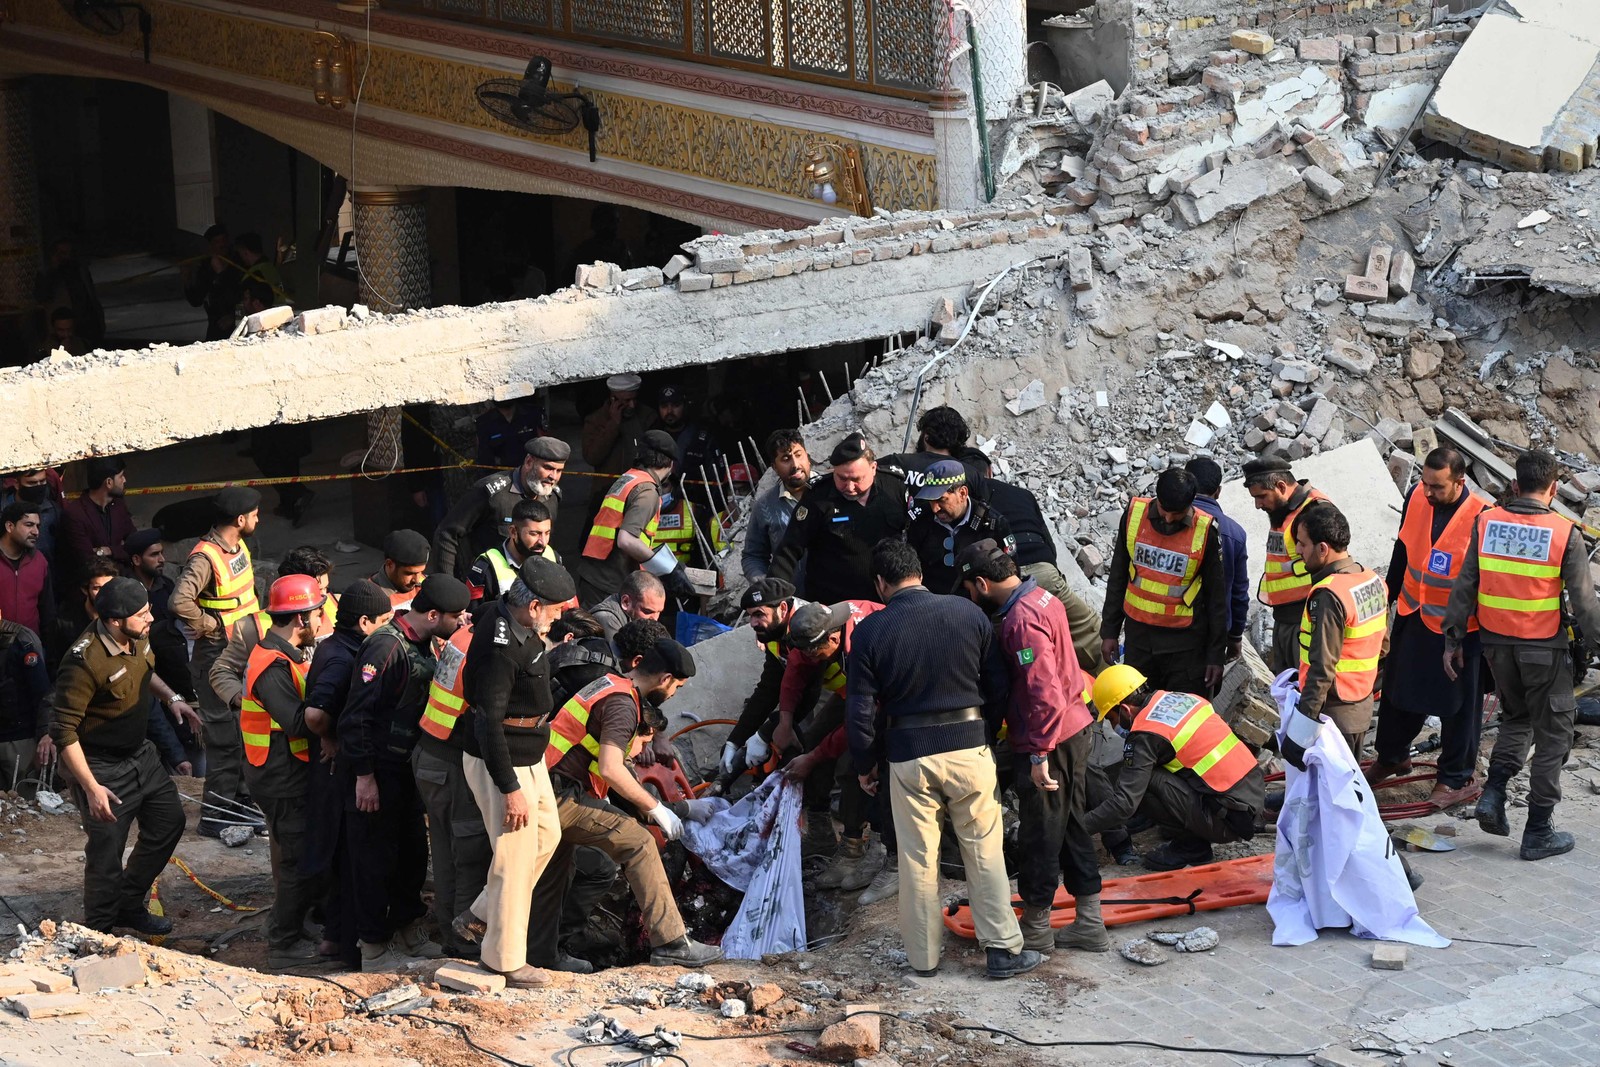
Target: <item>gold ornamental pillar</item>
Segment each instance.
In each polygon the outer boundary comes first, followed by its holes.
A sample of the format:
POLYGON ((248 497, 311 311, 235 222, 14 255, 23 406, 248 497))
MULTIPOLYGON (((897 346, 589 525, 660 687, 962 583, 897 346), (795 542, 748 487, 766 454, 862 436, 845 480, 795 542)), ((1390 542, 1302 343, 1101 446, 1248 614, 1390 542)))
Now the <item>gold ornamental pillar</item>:
MULTIPOLYGON (((422 187, 358 186, 352 196, 354 241, 359 267, 359 299, 374 312, 392 314, 430 304, 431 278, 427 238, 425 191, 422 187)), ((395 470, 402 465, 400 428, 402 414, 400 408, 385 408, 368 413, 369 451, 365 465, 367 470, 395 470)))
POLYGON ((40 245, 37 180, 35 169, 29 105, 30 93, 26 79, 0 79, 0 317, 14 319, 33 306, 35 276, 40 266, 40 245))

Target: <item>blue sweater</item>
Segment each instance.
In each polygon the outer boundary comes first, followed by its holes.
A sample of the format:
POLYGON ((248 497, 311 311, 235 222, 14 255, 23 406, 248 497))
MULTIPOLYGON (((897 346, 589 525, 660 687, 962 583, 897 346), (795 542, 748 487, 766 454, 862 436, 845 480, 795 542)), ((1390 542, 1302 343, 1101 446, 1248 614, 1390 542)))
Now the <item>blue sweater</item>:
POLYGON ((1224 513, 1220 504, 1215 498, 1203 495, 1196 495, 1193 506, 1215 517, 1221 547, 1225 583, 1228 590, 1228 634, 1235 639, 1242 636, 1246 627, 1250 601, 1247 560, 1248 554, 1247 537, 1242 527, 1224 513))
POLYGON ((988 742, 988 727, 985 721, 967 721, 916 728, 918 716, 975 707, 983 709, 985 720, 997 727, 1004 713, 1009 691, 1006 670, 990 620, 974 603, 962 597, 938 595, 919 585, 894 592, 883 609, 863 619, 854 630, 847 666, 848 690, 846 729, 854 764, 859 774, 867 774, 886 758, 892 764, 944 752, 980 747, 988 742))

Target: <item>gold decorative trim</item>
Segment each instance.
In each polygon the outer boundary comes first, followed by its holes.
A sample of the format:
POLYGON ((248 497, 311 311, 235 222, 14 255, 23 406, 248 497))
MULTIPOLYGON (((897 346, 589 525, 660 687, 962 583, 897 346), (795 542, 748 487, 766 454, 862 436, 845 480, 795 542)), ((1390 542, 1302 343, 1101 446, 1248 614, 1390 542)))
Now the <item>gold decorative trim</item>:
POLYGON ((426 198, 426 191, 423 187, 358 188, 353 193, 353 204, 361 206, 387 206, 422 203, 426 198))

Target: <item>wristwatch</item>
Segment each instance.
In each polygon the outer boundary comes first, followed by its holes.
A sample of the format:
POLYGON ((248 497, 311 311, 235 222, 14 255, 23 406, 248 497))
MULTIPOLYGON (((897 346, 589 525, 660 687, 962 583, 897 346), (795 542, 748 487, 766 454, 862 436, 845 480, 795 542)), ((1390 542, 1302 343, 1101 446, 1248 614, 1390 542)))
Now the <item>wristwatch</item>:
POLYGON ((1047 755, 1031 754, 1029 757, 1030 764, 1036 766, 1045 764, 1047 761, 1047 755))

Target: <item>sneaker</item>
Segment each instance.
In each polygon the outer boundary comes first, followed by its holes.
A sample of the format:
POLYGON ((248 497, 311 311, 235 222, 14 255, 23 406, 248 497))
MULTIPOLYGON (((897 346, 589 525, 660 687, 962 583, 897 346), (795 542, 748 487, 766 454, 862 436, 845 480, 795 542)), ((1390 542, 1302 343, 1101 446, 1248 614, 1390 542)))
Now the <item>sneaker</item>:
POLYGON ((858 904, 865 906, 897 896, 898 890, 898 873, 897 862, 891 859, 873 879, 867 888, 858 898, 858 904))
POLYGON ((702 944, 684 934, 672 942, 655 947, 650 955, 650 965, 655 966, 680 966, 692 969, 722 960, 724 956, 723 951, 719 948, 702 944))
POLYGON ((994 979, 1008 979, 1028 972, 1037 967, 1044 959, 1039 952, 1026 949, 1016 953, 1011 953, 999 948, 989 948, 987 952, 987 976, 994 979))
POLYGON ((115 928, 126 928, 145 935, 164 935, 170 933, 174 927, 172 921, 166 917, 153 914, 142 907, 122 911, 113 924, 115 928))
POLYGON ((1203 842, 1193 845, 1189 845, 1174 841, 1165 843, 1144 855, 1142 863, 1145 867, 1154 871, 1170 871, 1214 862, 1214 853, 1210 844, 1203 842))
POLYGON ((327 957, 320 953, 318 943, 304 939, 298 939, 290 945, 278 947, 269 946, 267 958, 268 968, 272 970, 296 969, 327 962, 327 957))
POLYGON ((390 942, 370 943, 362 940, 359 944, 361 971, 366 972, 399 971, 409 961, 392 947, 390 942))
POLYGON ((443 949, 429 938, 421 920, 417 920, 395 932, 391 944, 395 950, 413 958, 436 959, 443 955, 443 949))
POLYGON ((480 919, 468 908, 454 918, 452 922, 452 931, 461 941, 471 944, 480 944, 486 935, 487 927, 485 920, 480 919))

